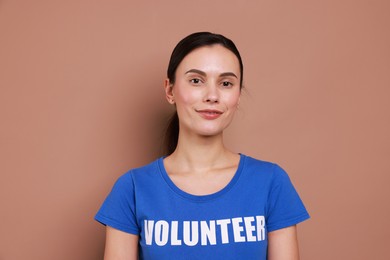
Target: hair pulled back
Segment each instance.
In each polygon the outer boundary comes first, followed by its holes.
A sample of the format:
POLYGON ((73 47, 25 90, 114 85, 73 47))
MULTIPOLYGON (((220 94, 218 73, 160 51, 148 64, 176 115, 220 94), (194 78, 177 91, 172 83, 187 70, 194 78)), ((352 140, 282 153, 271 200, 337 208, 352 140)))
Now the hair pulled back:
MULTIPOLYGON (((240 68, 240 88, 242 88, 243 76, 243 63, 239 52, 235 45, 231 40, 220 34, 216 34, 208 32, 197 32, 192 34, 191 34, 184 38, 177 44, 172 53, 170 59, 167 71, 167 76, 172 86, 174 85, 176 78, 176 71, 178 67, 182 61, 189 53, 198 48, 217 44, 222 46, 233 52, 238 59, 240 68)), ((166 156, 173 153, 177 146, 179 133, 179 119, 176 110, 169 120, 164 139, 164 146, 166 156)))

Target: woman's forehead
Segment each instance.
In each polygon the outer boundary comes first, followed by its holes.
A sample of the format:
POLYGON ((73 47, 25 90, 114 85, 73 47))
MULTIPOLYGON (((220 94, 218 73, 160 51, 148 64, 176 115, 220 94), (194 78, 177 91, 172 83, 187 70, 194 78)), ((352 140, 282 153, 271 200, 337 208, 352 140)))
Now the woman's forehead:
POLYGON ((215 71, 226 72, 230 71, 236 74, 240 72, 239 61, 235 54, 228 49, 220 45, 213 45, 209 46, 204 46, 196 49, 191 52, 183 59, 178 68, 182 73, 194 69, 202 71, 206 73, 209 71, 215 71))

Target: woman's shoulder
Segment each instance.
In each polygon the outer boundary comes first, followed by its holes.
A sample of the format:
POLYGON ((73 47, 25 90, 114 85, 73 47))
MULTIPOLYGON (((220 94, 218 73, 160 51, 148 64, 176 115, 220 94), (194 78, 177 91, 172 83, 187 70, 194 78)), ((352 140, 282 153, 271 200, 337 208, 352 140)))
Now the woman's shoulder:
POLYGON ((160 157, 146 164, 132 168, 131 168, 124 173, 118 179, 131 180, 135 178, 143 178, 149 176, 153 176, 160 171, 160 165, 163 158, 161 157, 160 157))
POLYGON ((277 163, 260 159, 255 158, 248 155, 246 155, 242 154, 243 157, 245 161, 245 170, 248 171, 252 172, 256 174, 267 175, 265 176, 276 178, 288 178, 288 175, 284 169, 277 163))
POLYGON ((280 167, 277 163, 261 159, 255 158, 251 156, 245 154, 242 154, 240 155, 244 158, 246 166, 248 167, 252 167, 259 168, 266 170, 271 170, 275 168, 280 168, 280 167))

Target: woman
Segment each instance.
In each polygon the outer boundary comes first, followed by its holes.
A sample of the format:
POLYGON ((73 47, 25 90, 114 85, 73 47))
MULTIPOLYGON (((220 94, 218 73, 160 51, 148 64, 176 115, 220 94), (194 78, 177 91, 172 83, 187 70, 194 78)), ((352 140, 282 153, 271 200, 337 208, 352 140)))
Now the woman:
POLYGON ((277 165, 232 152, 226 148, 223 142, 223 132, 231 122, 239 104, 243 78, 243 65, 239 52, 232 41, 221 35, 204 32, 192 34, 180 41, 173 51, 169 64, 165 88, 166 97, 169 103, 176 106, 176 112, 168 129, 168 156, 159 159, 146 166, 132 170, 119 178, 95 218, 100 222, 107 226, 105 259, 223 259, 268 259, 272 260, 299 259, 296 224, 309 218, 308 214, 286 173, 277 165))

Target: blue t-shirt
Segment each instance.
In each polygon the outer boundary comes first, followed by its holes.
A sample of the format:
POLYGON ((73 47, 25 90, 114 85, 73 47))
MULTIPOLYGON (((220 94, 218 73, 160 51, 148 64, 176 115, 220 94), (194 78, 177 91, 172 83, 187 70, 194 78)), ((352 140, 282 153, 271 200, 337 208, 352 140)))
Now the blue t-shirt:
POLYGON ((285 171, 275 164, 258 160, 241 154, 238 168, 232 180, 221 190, 210 195, 198 196, 189 194, 179 189, 170 179, 163 165, 163 157, 143 167, 131 170, 119 178, 98 212, 94 218, 103 224, 128 233, 139 235, 139 253, 140 259, 184 259, 188 260, 195 259, 267 259, 267 250, 268 232, 294 225, 310 217, 285 171))

